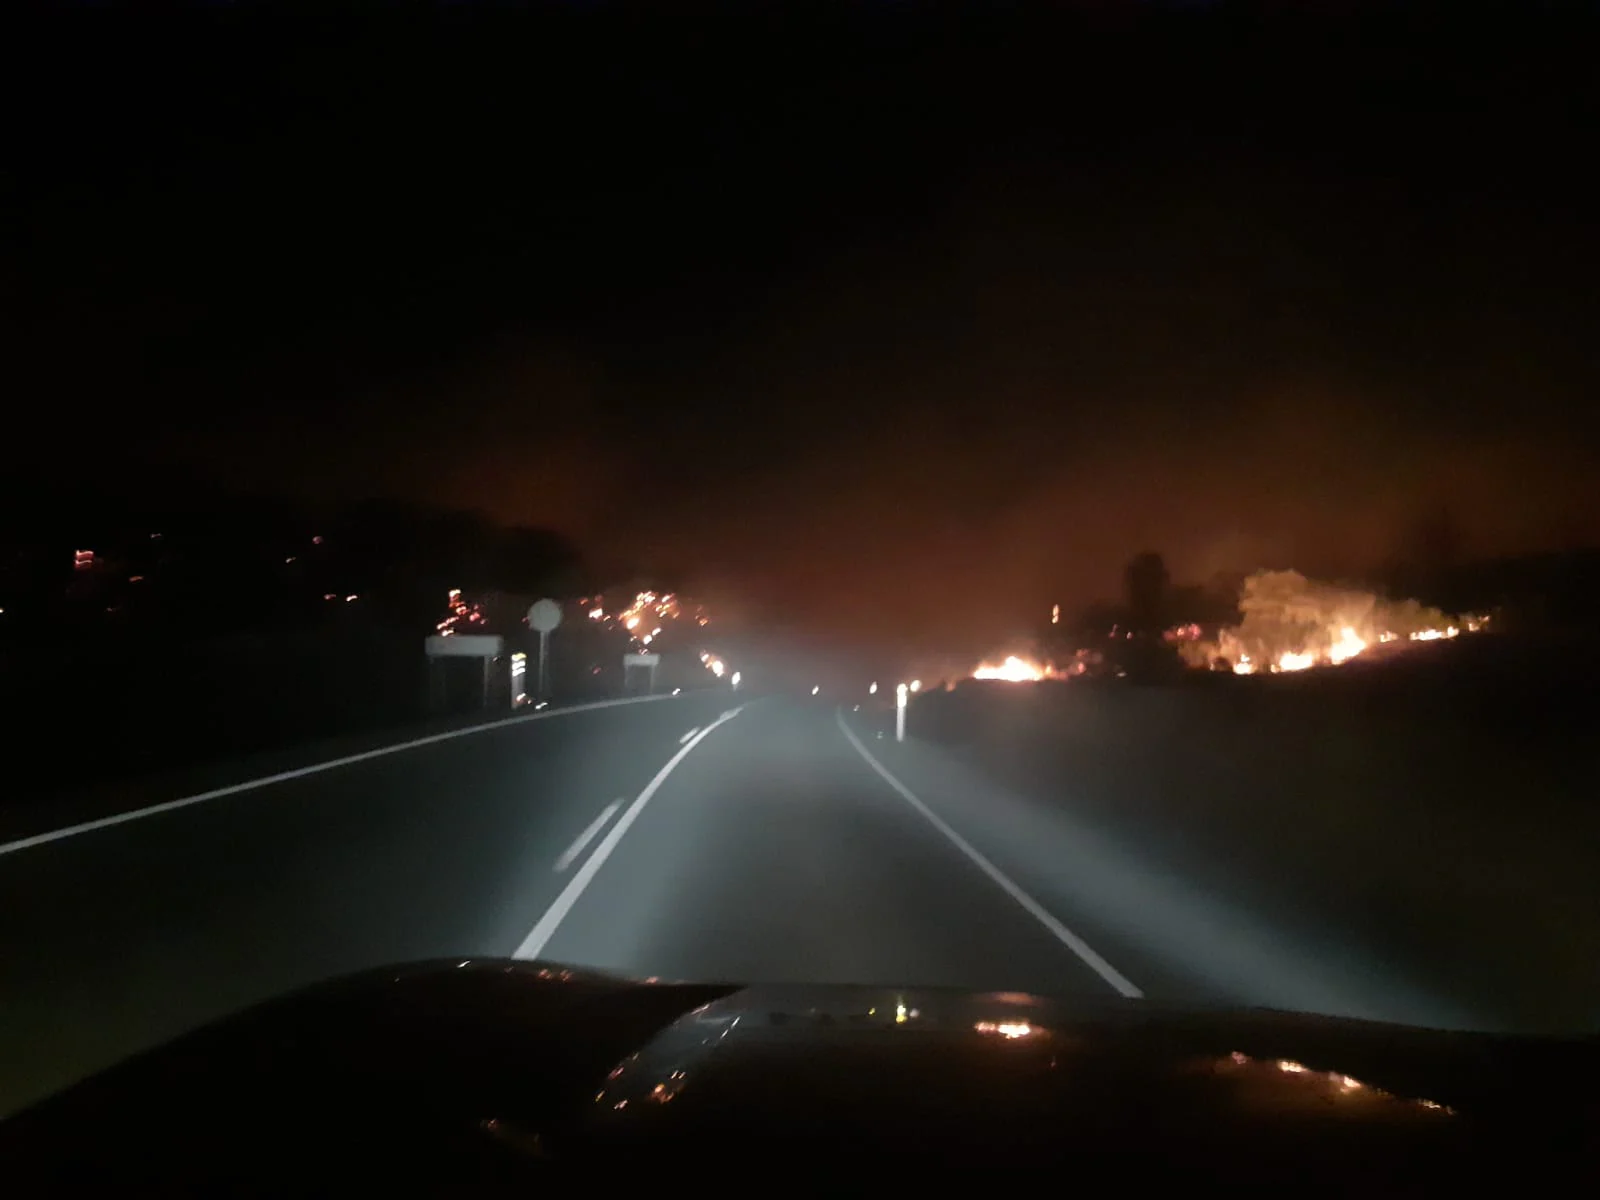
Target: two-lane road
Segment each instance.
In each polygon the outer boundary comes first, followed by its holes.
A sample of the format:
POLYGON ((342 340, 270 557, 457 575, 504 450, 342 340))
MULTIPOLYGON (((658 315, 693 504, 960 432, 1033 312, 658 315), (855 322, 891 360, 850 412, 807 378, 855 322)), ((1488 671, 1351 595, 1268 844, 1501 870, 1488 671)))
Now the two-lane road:
POLYGON ((675 751, 687 728, 712 721, 734 702, 725 692, 559 712, 436 741, 45 842, 0 845, 0 1113, 149 1044, 276 993, 354 969, 409 959, 511 952, 559 893, 567 874, 555 866, 609 805, 630 802, 675 751))
POLYGON ((148 1044, 294 986, 383 963, 422 958, 521 955, 645 976, 709 980, 879 983, 1255 1003, 1359 1012, 1371 1006, 1318 977, 1316 969, 1121 858, 1083 831, 958 771, 911 741, 899 747, 872 716, 799 699, 742 700, 726 691, 563 713, 427 743, 51 841, 0 849, 0 1113, 7 1111, 148 1044))
POLYGON ((662 784, 624 837, 598 850, 587 887, 575 880, 554 928, 541 929, 521 954, 644 976, 821 983, 875 983, 1113 994, 1077 954, 879 776, 847 737, 830 706, 770 700, 753 703, 711 732, 662 784))

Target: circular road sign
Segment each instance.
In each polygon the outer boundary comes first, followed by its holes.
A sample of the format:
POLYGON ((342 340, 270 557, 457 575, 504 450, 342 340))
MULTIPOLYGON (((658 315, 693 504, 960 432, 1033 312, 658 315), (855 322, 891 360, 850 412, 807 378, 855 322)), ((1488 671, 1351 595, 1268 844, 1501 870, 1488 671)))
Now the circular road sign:
POLYGON ((557 601, 546 598, 538 601, 529 608, 527 616, 529 627, 542 634, 550 632, 562 622, 562 608, 557 601))

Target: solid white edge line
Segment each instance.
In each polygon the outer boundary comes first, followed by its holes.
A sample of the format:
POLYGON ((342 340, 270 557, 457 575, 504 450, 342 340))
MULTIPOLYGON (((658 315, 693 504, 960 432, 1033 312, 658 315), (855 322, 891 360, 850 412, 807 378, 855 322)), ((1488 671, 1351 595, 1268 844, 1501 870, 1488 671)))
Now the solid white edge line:
POLYGON ((164 802, 34 835, 0 845, 0 856, 80 834, 125 823, 215 799, 280 783, 410 749, 485 731, 602 708, 674 698, 664 694, 598 701, 521 715, 418 738, 229 785, 187 797, 164 802))
POLYGON ((1143 992, 1028 894, 927 806, 872 755, 847 725, 841 709, 836 709, 836 720, 842 732, 868 765, 882 777, 889 785, 1004 891, 1116 991, 1127 998, 1143 998, 1143 992))
POLYGON ((679 739, 679 744, 682 745, 686 743, 699 731, 699 727, 697 726, 692 728, 679 739))
POLYGON ((607 805, 596 819, 591 823, 556 861, 553 869, 558 873, 564 872, 611 817, 620 807, 621 797, 607 805))
POLYGON ((517 959, 536 959, 554 935, 564 919, 645 806, 679 763, 716 728, 736 716, 743 705, 723 714, 700 731, 667 761, 625 811, 511 956, 517 959))

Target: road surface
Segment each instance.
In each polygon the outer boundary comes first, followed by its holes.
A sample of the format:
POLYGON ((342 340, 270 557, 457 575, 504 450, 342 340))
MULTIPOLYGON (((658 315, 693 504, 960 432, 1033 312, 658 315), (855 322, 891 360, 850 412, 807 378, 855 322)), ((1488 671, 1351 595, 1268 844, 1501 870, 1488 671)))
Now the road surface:
POLYGON ((0 847, 0 1112, 7 1112, 140 1048, 266 996, 344 972, 407 959, 516 955, 665 978, 906 984, 1277 1005, 1426 1021, 1459 1018, 1388 980, 1372 980, 1244 914, 1225 912, 1073 826, 1067 818, 956 770, 913 742, 897 746, 885 715, 803 698, 755 699, 719 692, 570 712, 430 742, 64 836, 0 847))

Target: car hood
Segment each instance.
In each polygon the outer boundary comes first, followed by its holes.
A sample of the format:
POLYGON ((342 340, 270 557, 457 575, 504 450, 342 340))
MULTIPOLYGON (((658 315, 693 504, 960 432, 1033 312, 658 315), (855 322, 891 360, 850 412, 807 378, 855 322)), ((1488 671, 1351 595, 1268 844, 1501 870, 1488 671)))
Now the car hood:
POLYGON ((1598 1113, 1589 1093, 1600 1050, 1593 1039, 1563 1041, 1437 1031, 1271 1012, 1160 1008, 1145 1001, 912 988, 635 982, 550 964, 457 959, 372 971, 297 993, 191 1034, 83 1083, 0 1126, 0 1157, 30 1177, 73 1188, 108 1177, 166 1187, 296 1188, 349 1171, 376 1185, 391 1175, 410 1189, 525 1183, 525 1174, 563 1165, 670 1164, 704 1175, 743 1165, 842 1168, 892 1160, 920 1166, 1064 1166, 1113 1155, 1122 1179, 1154 1173, 1341 1189, 1409 1176, 1426 1189, 1480 1170, 1484 1154, 1507 1154, 1592 1174, 1598 1113))

